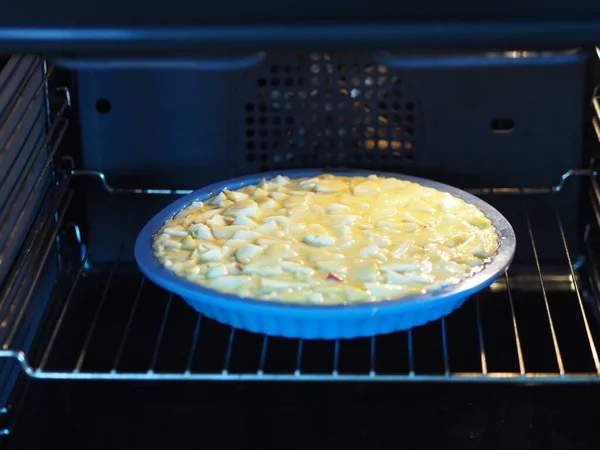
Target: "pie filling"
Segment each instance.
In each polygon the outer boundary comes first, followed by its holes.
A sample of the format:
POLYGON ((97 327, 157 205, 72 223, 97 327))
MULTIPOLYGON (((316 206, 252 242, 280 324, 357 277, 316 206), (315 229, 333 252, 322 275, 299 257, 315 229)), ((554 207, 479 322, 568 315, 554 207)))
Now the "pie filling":
POLYGON ((448 193, 403 180, 372 175, 365 177, 348 177, 325 174, 316 177, 292 179, 280 176, 232 191, 226 190, 204 201, 194 202, 166 222, 154 238, 153 248, 156 256, 167 269, 188 280, 214 290, 239 296, 269 301, 326 305, 381 301, 434 291, 456 283, 474 274, 495 254, 498 246, 498 236, 490 220, 476 207, 448 193))

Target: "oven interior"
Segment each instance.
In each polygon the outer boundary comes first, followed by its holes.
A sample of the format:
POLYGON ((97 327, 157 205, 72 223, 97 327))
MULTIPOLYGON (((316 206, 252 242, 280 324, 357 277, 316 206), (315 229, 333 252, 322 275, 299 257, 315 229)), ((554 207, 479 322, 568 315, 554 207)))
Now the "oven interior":
POLYGON ((245 448, 271 448, 284 441, 292 448, 338 445, 386 447, 401 437, 410 448, 429 448, 442 444, 465 448, 503 448, 518 442, 521 448, 587 448, 597 438, 598 390, 592 386, 600 380, 600 268, 597 255, 600 218, 600 187, 595 167, 600 135, 599 52, 593 48, 547 52, 510 51, 453 57, 442 61, 435 56, 411 60, 368 52, 268 52, 196 62, 189 67, 99 64, 92 59, 46 59, 38 55, 5 56, 0 73, 0 342, 0 444, 10 448, 42 448, 52 444, 82 449, 175 446, 195 439, 245 448), (497 281, 447 318, 404 332, 356 340, 306 341, 267 337, 225 327, 194 312, 180 300, 142 277, 131 254, 138 231, 155 213, 179 196, 216 181, 250 173, 312 167, 382 170, 436 179, 473 192, 501 210, 517 233, 517 255, 510 269, 497 281))

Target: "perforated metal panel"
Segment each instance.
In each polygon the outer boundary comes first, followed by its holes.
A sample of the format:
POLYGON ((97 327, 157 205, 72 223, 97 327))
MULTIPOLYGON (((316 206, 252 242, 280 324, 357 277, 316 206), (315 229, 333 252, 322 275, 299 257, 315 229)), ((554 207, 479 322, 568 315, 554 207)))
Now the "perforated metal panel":
POLYGON ((237 70, 94 70, 78 72, 78 97, 83 145, 84 167, 103 171, 119 185, 194 188, 228 177, 281 168, 336 167, 388 170, 427 177, 462 187, 553 185, 566 170, 579 165, 586 53, 524 59, 470 60, 447 66, 432 58, 430 63, 417 66, 396 65, 393 58, 384 67, 377 55, 367 52, 329 53, 270 53, 254 67, 237 70))
POLYGON ((245 163, 255 170, 273 170, 311 165, 330 167, 353 165, 364 167, 387 165, 394 167, 410 162, 418 155, 416 143, 419 139, 416 100, 410 86, 398 70, 350 56, 327 53, 310 53, 278 58, 262 66, 252 74, 253 85, 244 93, 245 163))

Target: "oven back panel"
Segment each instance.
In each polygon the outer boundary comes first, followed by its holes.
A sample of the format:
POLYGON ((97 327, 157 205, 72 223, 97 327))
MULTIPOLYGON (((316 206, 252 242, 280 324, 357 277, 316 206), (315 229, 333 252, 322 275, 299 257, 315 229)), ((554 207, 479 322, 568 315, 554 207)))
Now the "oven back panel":
MULTIPOLYGON (((384 61, 368 53, 335 53, 269 54, 252 68, 240 70, 82 70, 77 73, 78 98, 83 146, 83 167, 102 171, 113 186, 193 189, 226 178, 261 171, 310 167, 342 167, 385 170, 428 177, 466 188, 541 186, 554 186, 566 170, 580 166, 587 56, 583 51, 530 58, 487 57, 458 59, 442 67, 434 60, 407 65, 389 55, 384 61)), ((89 238, 95 260, 113 260, 111 236, 100 232, 89 238)), ((90 228, 106 229, 109 215, 91 197, 90 228)), ((572 188, 562 212, 569 217, 578 217, 578 189, 572 188)), ((561 255, 561 248, 547 245, 549 255, 561 255)), ((574 239, 576 219, 568 227, 567 234, 574 239)), ((149 219, 153 211, 148 211, 143 220, 149 219)), ((497 201, 502 211, 502 198, 497 201)), ((110 208, 127 207, 113 204, 110 208)))

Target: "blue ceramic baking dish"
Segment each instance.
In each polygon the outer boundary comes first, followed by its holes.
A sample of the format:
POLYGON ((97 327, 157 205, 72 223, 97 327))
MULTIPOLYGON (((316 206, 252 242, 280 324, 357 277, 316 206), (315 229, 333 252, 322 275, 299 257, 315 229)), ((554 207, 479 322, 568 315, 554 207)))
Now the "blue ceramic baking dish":
POLYGON ((140 233, 135 244, 135 256, 142 273, 156 284, 180 296, 195 310, 219 322, 256 333, 292 338, 313 339, 331 339, 364 337, 390 333, 411 328, 441 318, 459 307, 473 294, 487 287, 507 269, 513 258, 517 246, 514 231, 509 222, 494 208, 480 199, 466 192, 444 184, 416 177, 380 172, 350 171, 330 171, 311 169, 257 174, 220 182, 200 189, 175 201, 150 220, 140 233), (382 176, 400 178, 449 193, 479 207, 492 222, 499 236, 500 245, 496 254, 482 270, 464 281, 437 292, 407 297, 401 299, 351 305, 333 305, 327 306, 296 304, 287 304, 239 297, 214 291, 181 278, 164 268, 153 254, 153 237, 166 221, 193 201, 202 201, 226 189, 234 190, 247 185, 258 183, 263 177, 268 179, 280 174, 291 178, 310 177, 323 173, 331 173, 343 176, 366 176, 373 173, 382 176))

